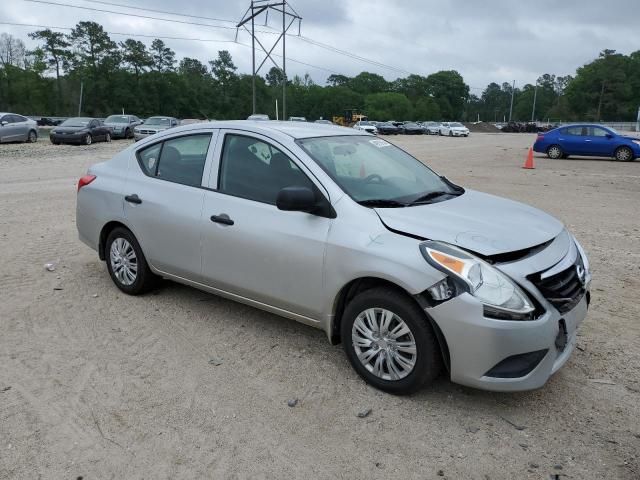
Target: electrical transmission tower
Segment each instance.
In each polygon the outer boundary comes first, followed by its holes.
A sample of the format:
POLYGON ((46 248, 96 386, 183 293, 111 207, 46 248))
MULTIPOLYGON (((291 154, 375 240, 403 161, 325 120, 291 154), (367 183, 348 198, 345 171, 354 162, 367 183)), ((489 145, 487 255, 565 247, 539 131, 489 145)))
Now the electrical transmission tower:
POLYGON ((236 27, 236 42, 239 28, 243 28, 252 36, 252 112, 256 114, 256 75, 269 59, 282 74, 283 83, 282 98, 282 119, 286 119, 286 87, 287 83, 286 68, 286 35, 293 24, 297 22, 299 36, 302 19, 286 0, 281 1, 275 0, 252 0, 249 7, 236 27), (267 25, 270 11, 277 20, 280 16, 282 20, 280 33, 271 47, 267 49, 264 44, 256 35, 255 26, 259 17, 264 16, 264 25, 267 25), (278 65, 273 57, 275 48, 282 41, 282 66, 278 65), (256 43, 265 56, 256 68, 256 43))

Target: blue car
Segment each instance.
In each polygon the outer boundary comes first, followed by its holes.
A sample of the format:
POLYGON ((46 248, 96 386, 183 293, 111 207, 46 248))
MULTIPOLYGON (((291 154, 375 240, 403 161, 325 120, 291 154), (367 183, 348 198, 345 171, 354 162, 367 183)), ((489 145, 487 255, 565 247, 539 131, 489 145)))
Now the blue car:
POLYGON ((585 156, 612 157, 620 161, 631 161, 640 156, 640 139, 621 135, 611 128, 592 124, 577 124, 563 126, 547 132, 538 134, 533 150, 540 153, 546 153, 550 159, 566 158, 570 155, 585 156))

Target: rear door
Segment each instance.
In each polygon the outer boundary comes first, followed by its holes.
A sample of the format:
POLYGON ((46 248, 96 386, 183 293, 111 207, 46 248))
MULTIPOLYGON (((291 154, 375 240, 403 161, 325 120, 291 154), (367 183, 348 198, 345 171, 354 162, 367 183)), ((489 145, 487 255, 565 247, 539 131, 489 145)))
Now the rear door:
POLYGON ((567 127, 561 130, 558 139, 561 147, 566 154, 571 155, 590 155, 590 145, 588 133, 589 133, 589 127, 583 126, 574 126, 572 127, 567 127))
POLYGON ((314 319, 318 318, 322 309, 323 265, 327 236, 332 219, 302 212, 280 211, 275 204, 277 193, 286 186, 305 186, 328 199, 326 191, 288 150, 267 137, 245 132, 223 131, 224 139, 219 142, 219 167, 212 169, 210 189, 205 195, 202 223, 203 275, 206 283, 216 288, 256 301, 314 319), (220 219, 226 219, 228 223, 221 223, 220 219))
POLYGON ((207 178, 218 130, 204 130, 170 137, 138 149, 135 158, 130 160, 129 173, 123 202, 125 215, 149 262, 160 271, 199 282, 201 271, 201 248, 200 244, 201 224, 201 215, 204 197, 203 178, 207 178))

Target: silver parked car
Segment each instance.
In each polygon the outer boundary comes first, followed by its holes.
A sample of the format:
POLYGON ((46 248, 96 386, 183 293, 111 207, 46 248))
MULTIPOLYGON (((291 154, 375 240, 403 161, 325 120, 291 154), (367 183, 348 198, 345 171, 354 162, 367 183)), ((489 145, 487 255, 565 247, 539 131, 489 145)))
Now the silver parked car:
POLYGON ((179 121, 173 117, 152 116, 145 120, 142 124, 135 127, 134 130, 134 138, 136 142, 140 140, 156 133, 176 127, 179 125, 179 121))
POLYGON ((11 142, 27 142, 32 143, 37 141, 38 135, 38 126, 36 121, 20 115, 12 113, 6 113, 0 112, 0 143, 11 142))
POLYGON ((387 141, 351 128, 284 122, 231 121, 192 125, 169 130, 125 149, 110 160, 93 166, 78 183, 77 224, 80 239, 98 252, 117 288, 133 296, 149 290, 160 276, 217 294, 323 329, 332 343, 341 342, 353 367, 369 384, 391 393, 410 393, 434 380, 445 366, 453 382, 489 390, 510 391, 538 388, 567 361, 576 343, 576 330, 587 314, 591 276, 585 251, 561 222, 541 211, 520 203, 460 187, 387 141))
POLYGON ((143 123, 136 115, 111 115, 104 120, 104 125, 111 128, 113 138, 134 138, 134 128, 143 123))

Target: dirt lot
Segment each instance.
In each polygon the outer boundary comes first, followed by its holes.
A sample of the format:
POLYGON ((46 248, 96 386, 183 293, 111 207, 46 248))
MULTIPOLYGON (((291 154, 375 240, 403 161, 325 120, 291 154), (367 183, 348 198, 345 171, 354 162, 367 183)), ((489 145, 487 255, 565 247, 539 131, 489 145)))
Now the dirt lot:
POLYGON ((340 347, 330 346, 321 331, 170 282, 158 292, 138 299, 117 291, 96 254, 78 241, 75 226, 75 183, 90 164, 104 160, 129 143, 122 141, 85 147, 53 146, 42 140, 34 145, 0 145, 0 478, 32 479, 211 478, 351 478, 548 479, 635 479, 640 478, 640 302, 640 161, 627 163, 590 159, 550 160, 536 156, 536 170, 521 169, 532 136, 521 134, 473 134, 470 138, 396 137, 390 138, 459 184, 530 203, 557 216, 574 231, 590 254, 594 275, 592 308, 581 330, 578 347, 568 364, 539 391, 511 394, 488 393, 456 386, 443 377, 433 387, 410 397, 394 397, 367 387, 351 369, 340 347), (44 271, 43 263, 56 262, 55 272, 44 271), (371 408, 370 416, 358 419, 357 413, 371 408), (300 400, 295 408, 286 405, 293 397, 300 400))

